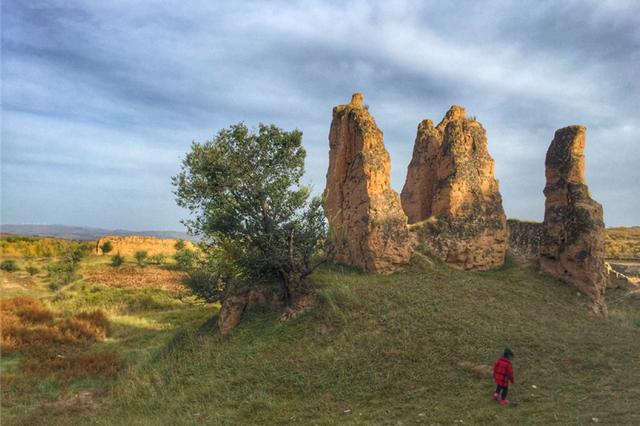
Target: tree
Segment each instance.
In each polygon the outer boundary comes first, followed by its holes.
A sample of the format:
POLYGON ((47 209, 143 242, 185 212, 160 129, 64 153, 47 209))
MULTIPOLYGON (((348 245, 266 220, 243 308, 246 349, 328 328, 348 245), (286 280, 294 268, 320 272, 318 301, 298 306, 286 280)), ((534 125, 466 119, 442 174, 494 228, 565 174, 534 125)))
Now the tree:
POLYGON ((187 248, 183 248, 175 253, 173 256, 179 269, 184 271, 188 271, 192 269, 197 259, 197 255, 194 251, 187 248))
POLYGON ((103 254, 105 254, 105 255, 112 251, 113 247, 111 241, 107 240, 100 246, 100 248, 103 254))
POLYGON ((146 266, 147 261, 148 253, 147 251, 139 250, 141 251, 137 251, 134 253, 134 257, 139 266, 143 267, 146 266))
POLYGON ((203 144, 194 143, 183 162, 181 172, 172 179, 178 205, 190 210, 193 219, 183 221, 191 234, 200 236, 209 272, 215 274, 216 279, 210 278, 217 291, 209 293, 223 295, 236 288, 254 285, 278 285, 283 302, 290 303, 307 285, 306 277, 325 259, 323 252, 327 229, 320 198, 315 197, 310 200, 310 188, 299 184, 304 172, 305 152, 301 145, 302 132, 295 130, 287 132, 273 125, 260 125, 255 133, 241 123, 220 131, 214 139, 203 144), (218 290, 221 284, 224 291, 218 290))
POLYGON ((112 256, 111 261, 111 266, 116 267, 117 267, 121 266, 124 262, 124 256, 122 256, 119 252, 112 256))

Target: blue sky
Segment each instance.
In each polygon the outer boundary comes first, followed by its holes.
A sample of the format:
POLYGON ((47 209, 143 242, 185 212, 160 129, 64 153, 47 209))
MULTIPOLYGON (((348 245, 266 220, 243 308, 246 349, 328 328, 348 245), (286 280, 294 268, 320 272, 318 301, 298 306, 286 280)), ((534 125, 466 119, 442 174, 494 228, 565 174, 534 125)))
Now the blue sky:
POLYGON ((242 120, 252 127, 261 122, 302 130, 308 155, 306 180, 319 192, 323 190, 328 159, 328 135, 332 106, 348 102, 353 91, 361 91, 384 136, 392 161, 392 185, 401 190, 419 121, 428 117, 438 122, 453 103, 465 106, 485 126, 508 216, 541 220, 543 213, 544 155, 556 129, 571 124, 587 125, 587 182, 595 199, 604 205, 606 225, 640 225, 640 1, 610 1, 369 2, 327 1, 76 1, 2 0, 2 222, 76 225, 143 230, 182 229, 179 220, 187 214, 175 205, 170 182, 191 142, 211 139, 219 129, 242 120))

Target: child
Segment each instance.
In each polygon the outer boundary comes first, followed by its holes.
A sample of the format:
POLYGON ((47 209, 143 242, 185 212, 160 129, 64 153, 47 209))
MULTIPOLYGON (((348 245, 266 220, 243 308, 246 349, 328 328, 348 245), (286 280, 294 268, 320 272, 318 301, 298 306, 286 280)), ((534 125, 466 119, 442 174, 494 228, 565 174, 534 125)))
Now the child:
POLYGON ((496 361, 493 368, 493 374, 495 382, 497 386, 493 397, 497 402, 500 397, 500 404, 505 405, 509 404, 507 397, 509 382, 514 383, 514 375, 511 361, 514 355, 512 349, 506 348, 503 353, 503 357, 496 361))

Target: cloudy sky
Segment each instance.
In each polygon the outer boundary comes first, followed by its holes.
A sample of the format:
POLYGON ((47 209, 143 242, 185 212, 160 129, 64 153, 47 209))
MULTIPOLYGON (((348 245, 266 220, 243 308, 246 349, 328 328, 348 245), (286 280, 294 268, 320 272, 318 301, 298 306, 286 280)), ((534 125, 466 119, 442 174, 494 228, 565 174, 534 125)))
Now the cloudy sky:
POLYGON ((543 214, 544 155, 556 129, 571 124, 587 125, 587 181, 594 197, 604 205, 607 226, 640 224, 640 1, 551 1, 434 2, 264 1, 76 1, 2 0, 2 222, 81 225, 141 230, 182 229, 179 220, 187 214, 175 205, 170 182, 191 142, 211 139, 219 129, 242 120, 252 127, 261 122, 302 130, 308 154, 306 179, 319 193, 323 188, 328 159, 328 135, 332 106, 348 102, 353 91, 361 91, 384 136, 392 161, 392 182, 396 191, 402 189, 418 122, 428 117, 438 122, 451 104, 461 104, 485 126, 508 216, 540 220, 543 214))

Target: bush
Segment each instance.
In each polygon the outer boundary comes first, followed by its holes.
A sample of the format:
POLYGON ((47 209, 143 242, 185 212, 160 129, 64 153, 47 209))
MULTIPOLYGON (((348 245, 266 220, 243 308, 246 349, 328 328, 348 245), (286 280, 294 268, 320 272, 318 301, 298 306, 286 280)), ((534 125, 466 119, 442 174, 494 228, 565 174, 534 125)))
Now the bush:
POLYGON ((113 247, 111 241, 107 240, 100 246, 100 248, 103 254, 107 254, 112 251, 113 247))
POLYGON ((31 265, 30 265, 25 268, 26 272, 27 272, 32 276, 36 274, 40 271, 39 268, 35 267, 31 265))
POLYGON ((80 278, 80 276, 77 272, 77 264, 78 263, 66 260, 61 260, 63 261, 55 262, 47 267, 50 281, 50 286, 54 291, 80 278))
POLYGON ((63 259, 48 266, 49 277, 51 281, 50 286, 53 290, 56 290, 63 286, 68 284, 80 278, 80 276, 77 272, 79 263, 84 256, 88 253, 89 247, 88 245, 81 245, 69 250, 64 254, 63 259))
POLYGON ((198 268, 189 272, 183 283, 192 290, 194 294, 204 299, 206 302, 211 303, 222 300, 224 293, 225 283, 228 281, 220 273, 220 271, 212 272, 202 268, 198 268))
POLYGON ((142 251, 137 251, 134 253, 134 257, 139 266, 144 267, 147 263, 148 255, 147 251, 140 250, 142 251))
POLYGON ((197 259, 197 254, 192 250, 186 248, 179 251, 173 256, 179 268, 184 271, 188 271, 192 269, 194 264, 197 259))
POLYGON ((180 240, 178 241, 177 241, 174 247, 175 247, 176 251, 179 251, 185 249, 185 244, 184 240, 180 240))
POLYGON ((5 260, 0 263, 0 269, 9 272, 14 272, 19 270, 18 266, 14 260, 5 260))
POLYGON ((149 258, 149 262, 150 264, 161 265, 165 263, 166 259, 166 255, 162 253, 158 253, 158 254, 150 256, 149 258))
POLYGON ((124 262, 124 256, 123 256, 119 253, 118 253, 111 257, 111 266, 116 267, 117 267, 121 266, 124 262))

